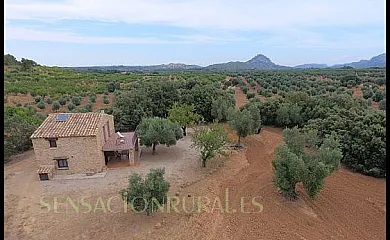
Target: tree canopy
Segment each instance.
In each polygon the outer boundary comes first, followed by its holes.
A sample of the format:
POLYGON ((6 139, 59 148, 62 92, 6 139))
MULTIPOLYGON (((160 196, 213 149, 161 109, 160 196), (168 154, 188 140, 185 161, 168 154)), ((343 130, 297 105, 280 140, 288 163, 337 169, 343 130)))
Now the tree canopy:
POLYGON ((191 146, 196 149, 200 150, 201 154, 201 162, 203 167, 206 167, 206 162, 211 159, 218 154, 224 154, 224 147, 228 140, 228 136, 226 131, 222 125, 215 124, 210 127, 202 127, 196 130, 192 137, 193 142, 191 146))
POLYGON ((155 212, 166 203, 168 191, 169 191, 170 185, 164 178, 165 171, 164 167, 159 169, 151 169, 144 179, 139 174, 135 173, 129 176, 128 184, 127 188, 120 191, 121 196, 123 200, 127 202, 131 207, 134 212, 139 213, 145 212, 149 215, 154 212, 155 212))
POLYGON ((160 144, 164 144, 169 147, 176 144, 177 140, 183 138, 182 130, 181 130, 180 126, 176 123, 171 122, 170 120, 157 117, 150 118, 146 118, 142 119, 141 123, 137 126, 136 131, 137 136, 140 138, 142 144, 148 147, 153 146, 153 153, 155 153, 155 147, 160 144))
POLYGON ((186 136, 186 127, 189 125, 194 124, 198 122, 200 118, 200 115, 195 112, 195 106, 193 105, 175 103, 168 113, 168 119, 178 124, 182 127, 183 131, 183 135, 186 136))
POLYGON ((276 158, 271 162, 274 170, 274 182, 284 196, 290 199, 295 199, 297 196, 295 188, 297 183, 302 182, 305 190, 311 198, 315 198, 320 192, 323 186, 324 179, 334 171, 339 168, 342 153, 339 147, 339 143, 336 139, 335 134, 328 135, 324 138, 320 147, 316 145, 311 141, 316 133, 312 131, 310 134, 302 132, 296 127, 295 128, 284 130, 284 135, 285 143, 277 148, 276 153, 276 158))

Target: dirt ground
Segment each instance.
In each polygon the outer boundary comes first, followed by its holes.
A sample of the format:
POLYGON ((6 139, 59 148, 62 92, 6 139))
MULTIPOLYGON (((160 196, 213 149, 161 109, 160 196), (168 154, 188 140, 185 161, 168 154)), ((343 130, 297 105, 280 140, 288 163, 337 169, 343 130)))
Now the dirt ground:
MULTIPOLYGON (((315 201, 311 199, 304 193, 302 186, 298 186, 299 200, 292 202, 286 201, 278 192, 272 182, 272 171, 271 162, 274 156, 274 150, 282 141, 282 129, 265 127, 260 134, 250 136, 243 139, 244 149, 239 151, 232 151, 229 157, 219 157, 211 161, 205 169, 200 168, 196 152, 188 147, 190 141, 188 137, 170 148, 157 146, 158 155, 152 156, 149 150, 144 150, 140 167, 110 170, 104 179, 75 180, 71 182, 37 181, 34 169, 34 158, 31 151, 24 154, 13 162, 5 166, 5 239, 178 239, 298 239, 303 240, 310 239, 386 239, 386 181, 351 172, 343 167, 326 179, 323 190, 315 201), (171 185, 169 195, 173 197, 177 191, 180 202, 169 206, 177 204, 178 212, 158 212, 150 216, 125 211, 118 199, 114 200, 111 208, 118 213, 104 212, 100 209, 94 212, 82 213, 87 211, 86 206, 77 214, 71 205, 66 213, 63 209, 58 213, 41 206, 39 200, 41 196, 54 207, 54 196, 69 196, 73 199, 82 196, 91 196, 91 205, 93 210, 100 206, 96 199, 101 195, 105 203, 110 196, 118 196, 118 191, 127 185, 126 176, 131 172, 146 172, 150 167, 165 166, 167 178, 171 185), (204 204, 200 211, 191 212, 191 199, 198 200, 204 204)), ((237 93, 236 100, 238 105, 245 104, 245 100, 237 93)), ((235 134, 226 126, 233 138, 235 134)))

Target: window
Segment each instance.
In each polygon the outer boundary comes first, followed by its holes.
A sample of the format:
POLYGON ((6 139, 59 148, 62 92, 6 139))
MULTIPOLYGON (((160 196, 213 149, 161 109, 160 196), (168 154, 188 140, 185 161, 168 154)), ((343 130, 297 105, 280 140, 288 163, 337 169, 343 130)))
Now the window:
POLYGON ((57 159, 56 158, 57 162, 58 169, 68 169, 68 164, 67 159, 57 159))
POLYGON ((57 139, 50 139, 48 140, 49 142, 50 148, 56 148, 57 147, 56 140, 57 139))
POLYGON ((46 173, 42 173, 40 174, 39 175, 41 181, 49 180, 48 174, 46 173))

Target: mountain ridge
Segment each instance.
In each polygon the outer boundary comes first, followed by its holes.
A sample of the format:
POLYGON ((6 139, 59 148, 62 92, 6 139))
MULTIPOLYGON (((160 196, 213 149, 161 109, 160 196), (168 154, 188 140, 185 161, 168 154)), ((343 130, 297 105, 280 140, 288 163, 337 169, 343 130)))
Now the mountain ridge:
POLYGON ((237 61, 228 61, 230 62, 212 64, 205 67, 194 65, 189 65, 182 63, 173 63, 145 66, 126 66, 122 65, 102 66, 67 67, 61 67, 64 68, 79 70, 91 70, 114 71, 126 72, 127 71, 146 71, 169 70, 225 70, 229 71, 242 70, 268 70, 291 69, 308 69, 337 68, 348 67, 359 68, 382 67, 386 67, 386 53, 382 53, 369 59, 364 59, 354 62, 339 64, 329 65, 322 63, 311 63, 292 66, 285 66, 276 64, 268 57, 262 54, 257 54, 252 58, 245 62, 237 61))

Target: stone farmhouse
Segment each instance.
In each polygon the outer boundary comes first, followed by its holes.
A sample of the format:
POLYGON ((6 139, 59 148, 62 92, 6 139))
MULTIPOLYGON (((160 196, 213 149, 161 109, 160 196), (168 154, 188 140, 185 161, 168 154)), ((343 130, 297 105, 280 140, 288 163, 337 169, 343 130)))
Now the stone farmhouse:
POLYGON ((50 114, 31 136, 38 169, 37 172, 39 176, 40 180, 49 180, 56 174, 72 174, 79 173, 90 175, 107 170, 107 166, 112 162, 121 161, 128 165, 136 164, 139 160, 140 152, 138 138, 134 132, 119 133, 115 133, 113 116, 103 113, 66 113, 50 114))

